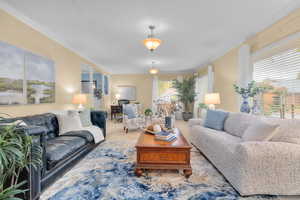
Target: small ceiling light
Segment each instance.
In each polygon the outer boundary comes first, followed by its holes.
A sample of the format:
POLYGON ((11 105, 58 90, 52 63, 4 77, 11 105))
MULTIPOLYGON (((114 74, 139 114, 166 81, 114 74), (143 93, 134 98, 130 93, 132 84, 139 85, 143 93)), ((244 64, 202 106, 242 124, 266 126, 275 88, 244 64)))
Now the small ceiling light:
POLYGON ((152 60, 152 65, 150 69, 149 68, 149 73, 153 75, 157 74, 159 71, 156 67, 155 69, 153 65, 154 63, 152 60))
POLYGON ((143 41, 143 42, 147 49, 151 50, 149 51, 153 51, 161 44, 161 40, 157 38, 154 37, 154 35, 153 31, 155 28, 156 27, 152 25, 150 26, 149 27, 150 31, 150 35, 148 35, 148 38, 144 40, 143 41))

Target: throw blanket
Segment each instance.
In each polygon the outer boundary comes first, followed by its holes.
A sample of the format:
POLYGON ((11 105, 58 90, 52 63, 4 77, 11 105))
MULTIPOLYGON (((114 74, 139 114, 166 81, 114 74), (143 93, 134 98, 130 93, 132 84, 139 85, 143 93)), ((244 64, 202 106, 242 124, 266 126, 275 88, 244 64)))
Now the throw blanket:
POLYGON ((82 127, 82 131, 83 130, 89 131, 93 136, 95 144, 96 143, 98 143, 104 140, 104 137, 102 131, 99 127, 95 126, 91 126, 87 127, 82 127))
POLYGON ((98 143, 104 140, 104 137, 102 131, 99 127, 95 126, 91 126, 89 127, 82 127, 82 129, 76 131, 72 131, 64 133, 63 135, 66 136, 76 136, 81 137, 85 139, 90 142, 93 140, 94 140, 94 143, 98 143))

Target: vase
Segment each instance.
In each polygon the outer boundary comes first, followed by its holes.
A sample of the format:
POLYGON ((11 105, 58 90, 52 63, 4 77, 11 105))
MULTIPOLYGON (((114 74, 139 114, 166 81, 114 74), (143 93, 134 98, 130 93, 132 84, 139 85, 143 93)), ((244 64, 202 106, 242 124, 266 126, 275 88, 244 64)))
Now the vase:
POLYGON ((242 95, 243 100, 242 104, 240 108, 240 111, 246 113, 250 113, 251 110, 249 104, 248 100, 248 96, 242 95))
POLYGON ((260 113, 260 106, 257 99, 255 98, 253 99, 252 114, 257 115, 261 114, 260 113))

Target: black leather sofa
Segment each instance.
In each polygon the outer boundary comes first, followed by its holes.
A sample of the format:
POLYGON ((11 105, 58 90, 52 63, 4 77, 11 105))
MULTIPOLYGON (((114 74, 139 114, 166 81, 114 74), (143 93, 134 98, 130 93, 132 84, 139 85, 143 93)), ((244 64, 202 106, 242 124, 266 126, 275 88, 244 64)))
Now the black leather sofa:
MULTIPOLYGON (((59 135, 59 124, 56 115, 51 113, 46 113, 44 114, 15 118, 12 120, 22 120, 29 126, 26 128, 26 133, 39 138, 39 143, 43 150, 42 161, 43 159, 43 165, 39 170, 35 170, 29 175, 35 178, 30 178, 34 188, 30 187, 30 190, 44 190, 65 173, 69 169, 100 143, 94 144, 92 135, 87 131, 75 131, 69 132, 63 135, 59 135)), ((92 124, 101 128, 105 138, 106 136, 106 112, 102 111, 92 111, 91 116, 92 124)), ((31 193, 41 193, 38 191, 31 191, 31 193)))

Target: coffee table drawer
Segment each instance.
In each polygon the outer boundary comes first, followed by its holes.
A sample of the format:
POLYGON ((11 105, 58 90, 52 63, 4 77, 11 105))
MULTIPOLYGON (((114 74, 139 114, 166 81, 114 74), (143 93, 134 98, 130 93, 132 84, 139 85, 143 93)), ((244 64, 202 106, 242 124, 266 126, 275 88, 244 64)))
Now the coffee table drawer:
POLYGON ((189 152, 180 151, 170 152, 165 152, 147 151, 140 151, 138 157, 139 163, 172 163, 183 164, 187 164, 189 156, 188 154, 189 152))

